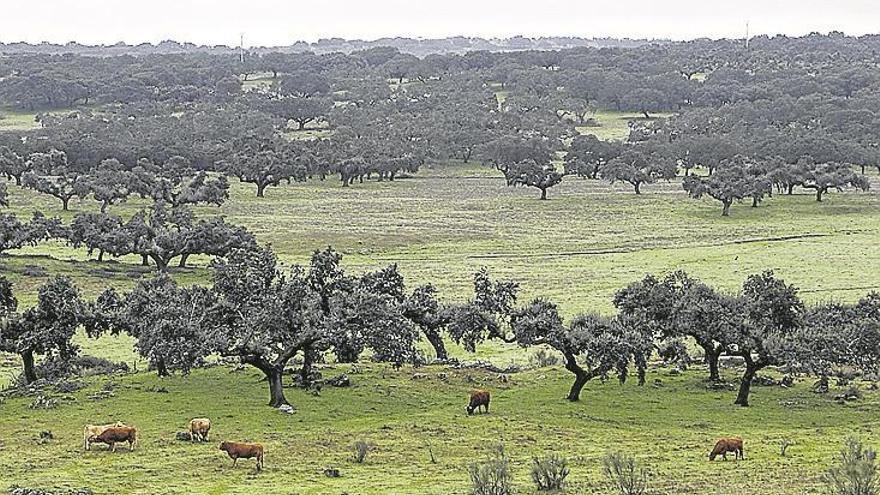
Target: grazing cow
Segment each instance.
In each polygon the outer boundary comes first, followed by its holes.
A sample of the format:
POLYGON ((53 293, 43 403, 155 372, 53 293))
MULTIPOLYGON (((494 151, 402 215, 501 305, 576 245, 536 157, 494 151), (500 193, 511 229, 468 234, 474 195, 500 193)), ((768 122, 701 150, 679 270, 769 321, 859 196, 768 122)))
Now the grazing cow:
POLYGON ((210 429, 211 429, 211 421, 207 418, 195 418, 190 421, 189 428, 191 436, 191 440, 193 443, 197 441, 207 442, 210 429))
POLYGON ((137 429, 133 427, 123 426, 119 427, 113 426, 105 430, 95 438, 95 442, 103 443, 107 444, 112 452, 115 452, 115 444, 117 443, 128 442, 130 451, 133 450, 137 442, 137 429))
POLYGON ((97 437, 107 429, 113 427, 122 427, 126 425, 121 422, 116 422, 115 424, 99 425, 87 425, 84 427, 83 438, 84 450, 90 450, 91 443, 93 443, 97 437))
POLYGON ((489 413, 490 393, 485 390, 474 390, 471 394, 469 404, 466 409, 468 415, 472 415, 479 407, 484 407, 485 413, 489 413))
POLYGON ((228 456, 233 460, 233 466, 235 466, 238 458, 256 458, 256 470, 261 471, 263 467, 264 450, 262 444, 257 444, 233 442, 224 441, 220 445, 219 450, 227 452, 228 456))
POLYGON ((718 455, 722 455, 723 460, 726 460, 726 454, 731 452, 735 454, 735 459, 744 459, 744 455, 743 442, 742 438, 736 437, 730 437, 726 438, 722 438, 717 441, 713 449, 709 455, 709 460, 713 461, 718 455))

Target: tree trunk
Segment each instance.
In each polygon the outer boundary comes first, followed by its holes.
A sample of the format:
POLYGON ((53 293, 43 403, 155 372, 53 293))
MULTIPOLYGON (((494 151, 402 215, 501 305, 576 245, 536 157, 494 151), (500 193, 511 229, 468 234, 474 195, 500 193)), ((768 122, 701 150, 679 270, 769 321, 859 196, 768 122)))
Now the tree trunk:
POLYGON ((22 182, 21 174, 14 176, 15 184, 17 186, 21 186, 21 180, 22 182))
POLYGON ((565 357, 566 361, 565 366, 567 370, 575 374, 575 380, 571 387, 567 400, 575 402, 580 400, 580 394, 583 388, 586 384, 592 378, 591 374, 579 366, 576 361, 576 357, 572 354, 568 353, 565 357))
POLYGON ((794 184, 789 184, 787 187, 787 195, 793 195, 794 184))
POLYGON ((729 212, 731 204, 731 202, 726 201, 722 201, 723 205, 722 216, 726 217, 729 216, 729 212))
POLYGON ((543 200, 547 200, 547 189, 545 188, 541 188, 541 195, 540 199, 543 200))
POLYGON ((306 123, 303 121, 298 121, 298 130, 303 130, 305 126, 306 123))
POLYGON ((270 398, 269 405, 276 408, 289 403, 284 395, 283 388, 283 374, 282 369, 274 368, 268 368, 270 369, 264 370, 269 384, 270 394, 270 398))
POLYGON ((142 257, 141 265, 144 266, 149 266, 149 259, 147 255, 143 255, 142 253, 141 257, 142 257))
POLYGON ((35 363, 34 359, 33 352, 29 350, 20 353, 23 363, 23 367, 25 382, 28 384, 35 382, 37 379, 35 368, 35 363))
POLYGON ((639 195, 641 194, 640 189, 641 182, 637 182, 633 184, 634 186, 635 194, 639 195))
POLYGON ((168 261, 157 255, 151 255, 151 256, 155 263, 158 271, 163 272, 167 271, 168 261))
POLYGON ((720 382, 721 380, 719 368, 719 360, 724 348, 721 346, 704 345, 703 348, 706 362, 709 368, 709 380, 713 382, 720 382))
POLYGON ((305 345, 303 348, 303 364, 300 373, 300 380, 301 384, 304 388, 308 388, 312 383, 313 366, 316 359, 316 351, 309 345, 305 345))
POLYGON ((109 205, 109 201, 105 200, 106 201, 102 201, 100 209, 101 214, 102 213, 106 213, 107 208, 109 205))
POLYGON ((98 262, 102 262, 103 261, 104 251, 103 249, 99 249, 99 252, 97 260, 98 262))
POLYGON ((181 268, 185 268, 188 258, 191 255, 188 253, 182 255, 179 261, 178 266, 181 268))
POLYGON ((165 363, 164 359, 159 359, 156 363, 156 367, 157 373, 159 377, 166 377, 170 376, 170 374, 165 363))
POLYGON ((816 201, 818 202, 822 202, 822 197, 824 192, 826 192, 823 189, 819 188, 817 188, 816 193, 816 201))
POLYGON ((753 197, 753 201, 752 206, 753 208, 757 208, 759 205, 759 201, 757 196, 753 197))
POLYGON ((257 189, 256 196, 259 198, 263 198, 265 189, 267 186, 267 184, 259 183, 257 183, 257 189))
POLYGON ((448 354, 445 345, 441 336, 438 332, 432 329, 433 330, 427 330, 424 332, 427 339, 434 349, 435 351, 436 359, 440 361, 448 361, 448 354))
POLYGON ((738 394, 734 404, 744 407, 749 407, 749 397, 751 384, 759 368, 753 364, 747 364, 746 370, 742 376, 738 394))
POLYGON ((255 355, 241 355, 242 362, 253 366, 263 372, 269 385, 270 397, 269 405, 276 408, 289 403, 284 395, 283 388, 283 371, 286 363, 276 363, 274 365, 261 356, 255 355))
POLYGON ((61 198, 62 203, 62 207, 63 211, 67 211, 69 210, 68 205, 69 207, 69 202, 70 198, 68 197, 63 197, 65 198, 61 198))
POLYGON ((580 400, 579 396, 583 388, 590 379, 590 376, 585 372, 582 369, 581 372, 575 372, 576 377, 574 382, 571 387, 567 399, 572 402, 576 402, 580 400))

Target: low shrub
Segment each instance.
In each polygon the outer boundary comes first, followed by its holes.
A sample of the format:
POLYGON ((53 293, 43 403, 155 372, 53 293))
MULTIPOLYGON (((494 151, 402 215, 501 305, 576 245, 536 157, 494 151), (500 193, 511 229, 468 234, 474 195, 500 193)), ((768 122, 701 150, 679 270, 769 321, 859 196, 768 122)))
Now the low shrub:
POLYGON ((376 447, 372 444, 363 440, 358 440, 354 445, 354 458, 355 462, 360 464, 365 462, 367 457, 376 447))
POLYGON ((554 366, 560 363, 559 355, 557 353, 544 349, 540 349, 530 355, 529 362, 532 367, 539 368, 554 366))
POLYGON ((568 468, 566 459, 556 454, 552 454, 545 458, 533 458, 531 470, 531 477, 536 486, 538 491, 559 490, 563 488, 565 481, 570 472, 568 468))
POLYGON ((876 463, 876 452, 872 449, 863 445, 861 441, 855 438, 849 438, 840 454, 837 464, 831 467, 822 478, 829 494, 834 495, 880 495, 880 482, 878 478, 876 463))
POLYGON ((509 460, 505 454, 503 445, 500 445, 494 449, 492 453, 486 461, 482 463, 476 463, 469 466, 469 472, 472 484, 472 495, 510 495, 513 493, 512 488, 512 477, 509 465, 509 460))
POLYGON ((644 495, 647 490, 647 474, 645 470, 639 467, 634 457, 618 452, 613 452, 606 455, 603 461, 603 472, 612 489, 621 495, 644 495))

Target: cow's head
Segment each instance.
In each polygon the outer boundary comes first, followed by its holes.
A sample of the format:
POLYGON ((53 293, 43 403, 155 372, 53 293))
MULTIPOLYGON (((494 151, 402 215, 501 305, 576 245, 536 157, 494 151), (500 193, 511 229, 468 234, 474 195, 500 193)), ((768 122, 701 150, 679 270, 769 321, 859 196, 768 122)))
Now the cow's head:
POLYGON ((475 409, 476 408, 470 405, 466 407, 466 411, 469 416, 472 415, 475 409))
POLYGON ((226 441, 220 443, 219 450, 224 451, 228 451, 228 442, 224 442, 226 441))

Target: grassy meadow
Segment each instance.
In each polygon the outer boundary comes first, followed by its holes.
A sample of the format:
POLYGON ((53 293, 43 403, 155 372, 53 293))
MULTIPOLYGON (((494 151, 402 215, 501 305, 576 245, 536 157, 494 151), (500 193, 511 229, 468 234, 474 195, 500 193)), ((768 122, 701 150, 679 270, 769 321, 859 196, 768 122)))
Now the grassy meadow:
MULTIPOLYGON (((518 494, 536 494, 528 476, 531 457, 555 452, 565 456, 572 467, 567 494, 608 494, 601 472, 601 458, 611 449, 630 452, 649 470, 652 493, 742 495, 820 493, 820 476, 846 437, 855 433, 870 443, 880 440, 877 411, 880 397, 875 391, 859 402, 838 405, 827 396, 814 395, 805 381, 792 389, 756 387, 751 409, 731 407, 734 391, 707 391, 701 372, 673 375, 666 369, 652 370, 647 385, 590 382, 579 404, 563 400, 571 376, 555 367, 511 375, 510 381, 502 384, 493 373, 432 367, 394 371, 383 365, 361 364, 350 389, 324 389, 320 396, 289 388, 286 395, 299 409, 290 416, 265 406, 266 392, 255 371, 216 367, 162 380, 150 373, 95 379, 60 409, 45 411, 28 410, 29 399, 6 400, 0 425, 0 488, 11 484, 63 488, 92 487, 96 493, 163 494, 175 493, 385 494, 464 495, 468 489, 467 465, 482 458, 501 441, 511 459, 518 494), (82 452, 82 424, 122 419, 140 428, 140 446, 132 453, 120 448, 114 455, 101 446, 82 452), (216 445, 223 439, 260 441, 266 448, 266 471, 256 475, 252 463, 244 461, 235 468, 216 445), (745 460, 708 462, 706 457, 715 437, 732 434, 745 437, 745 460), (189 418, 205 415, 214 419, 212 442, 195 445, 173 439, 189 418), (492 411, 487 415, 465 416, 466 391, 475 385, 493 390, 492 411), (354 462, 352 444, 359 438, 376 446, 363 465, 354 462), (110 382, 116 396, 98 401, 87 396, 110 382), (41 429, 51 429, 57 438, 41 445, 37 437, 41 429), (339 468, 341 478, 324 477, 324 468, 339 468), (779 452, 783 439, 794 442, 784 458, 779 452), (20 455, 27 448, 26 462, 20 455)), ((324 367, 327 376, 349 371, 347 367, 324 367)))
MULTIPOLYGON (((594 380, 585 389, 580 404, 563 401, 571 376, 557 366, 511 374, 506 384, 492 373, 435 366, 397 371, 380 364, 362 363, 350 389, 325 388, 319 396, 292 388, 285 393, 299 410, 288 416, 266 406, 267 392, 257 372, 217 366, 161 380, 151 373, 83 379, 88 388, 68 395, 73 399, 55 410, 29 410, 32 398, 7 398, 0 407, 0 491, 13 484, 42 487, 89 487, 97 494, 245 493, 454 495, 468 493, 467 464, 482 459, 499 441, 507 445, 519 494, 533 494, 528 469, 532 456, 556 452, 568 457, 572 470, 567 494, 610 494, 602 482, 601 457, 613 448, 634 454, 651 474, 652 493, 740 495, 820 493, 819 478, 849 434, 857 434, 870 443, 880 444, 880 393, 867 390, 861 401, 837 405, 829 395, 814 395, 806 378, 791 389, 754 387, 751 409, 733 408, 734 392, 707 390, 702 369, 675 375, 663 367, 650 370, 646 387, 594 380), (133 452, 81 451, 82 425, 122 420, 141 429, 141 447, 133 452), (258 475, 246 460, 234 469, 216 444, 223 439, 260 441, 266 445, 266 470, 258 475), (709 463, 705 457, 716 437, 737 434, 745 438, 746 461, 709 463), (212 441, 204 446, 175 441, 174 434, 194 416, 210 416, 215 422, 212 441), (467 418, 464 412, 469 389, 483 386, 493 391, 492 414, 467 418), (376 444, 365 464, 353 463, 351 444, 359 438, 376 444), (95 401, 88 395, 107 386, 115 396, 95 401), (41 445, 39 431, 51 429, 56 439, 41 445), (778 453, 781 441, 795 441, 785 458, 778 453), (339 468, 341 478, 324 477, 326 467, 339 468)), ((197 207, 199 215, 219 214, 250 229, 263 243, 271 243, 284 263, 305 263, 312 251, 330 245, 344 254, 344 267, 354 274, 397 262, 410 287, 433 282, 445 301, 469 298, 472 272, 486 265, 494 277, 519 280, 523 299, 545 297, 558 302, 566 318, 588 311, 611 313, 613 291, 645 275, 682 269, 724 290, 735 291, 748 274, 770 269, 801 288, 806 301, 855 300, 880 285, 880 177, 871 171, 872 192, 832 193, 820 204, 808 192, 773 197, 756 209, 740 203, 723 219, 719 202, 687 199, 678 181, 646 185, 638 196, 627 186, 568 177, 541 202, 536 189, 508 188, 498 172, 472 163, 451 162, 424 167, 417 175, 392 182, 370 181, 344 189, 336 177, 267 189, 265 198, 256 198, 253 185, 233 182, 230 200, 222 207, 197 207)), ((108 285, 124 289, 152 273, 132 257, 98 263, 79 250, 56 243, 11 252, 0 258, 0 271, 13 281, 22 306, 33 304, 37 289, 50 275, 69 275, 90 298, 108 285)), ((35 210, 69 219, 77 212, 98 210, 95 201, 71 201, 71 212, 60 212, 60 201, 9 184, 11 211, 26 218, 35 210)), ((78 339, 85 353, 144 367, 134 355, 130 338, 78 339)), ((453 346, 455 357, 488 359, 499 365, 529 363, 529 352, 491 343, 472 356, 453 346)), ((624 136, 629 115, 601 113, 602 127, 582 129, 610 140, 624 136)), ((181 283, 208 283, 207 259, 193 257, 190 268, 171 270, 181 283)), ((127 217, 146 203, 134 199, 109 210, 127 217)), ((0 385, 16 373, 13 359, 0 362, 0 385)), ((324 366, 325 377, 350 372, 349 366, 324 366)), ((726 370, 725 378, 734 383, 738 370, 726 370)))

